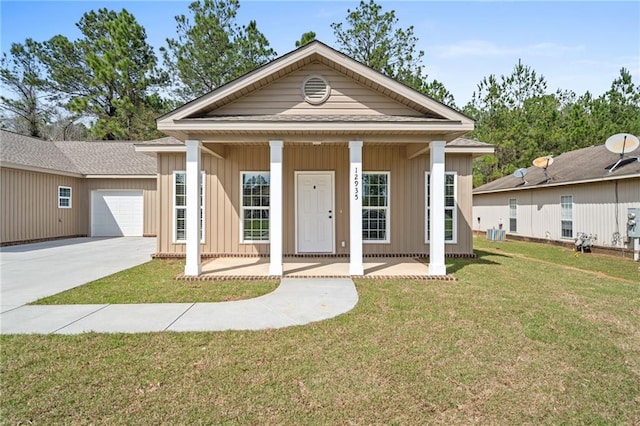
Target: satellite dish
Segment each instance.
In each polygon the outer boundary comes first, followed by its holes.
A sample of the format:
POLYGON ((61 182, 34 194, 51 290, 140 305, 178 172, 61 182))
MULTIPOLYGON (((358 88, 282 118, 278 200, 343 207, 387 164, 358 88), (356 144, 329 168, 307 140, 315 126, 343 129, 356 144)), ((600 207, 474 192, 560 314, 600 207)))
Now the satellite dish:
MULTIPOLYGON (((621 133, 610 136, 605 142, 605 146, 610 152, 621 155, 616 163, 608 170, 610 174, 623 160, 624 155, 635 151, 640 145, 640 140, 634 135, 627 133, 621 133)), ((640 161, 640 157, 634 157, 639 161, 640 161)))
POLYGON ((522 182, 516 186, 519 186, 527 184, 526 180, 524 178, 526 175, 528 171, 526 168, 520 168, 516 170, 515 170, 513 174, 514 177, 523 179, 522 180, 522 182))
POLYGON ((635 136, 631 134, 627 133, 620 133, 612 136, 607 139, 605 143, 605 146, 610 152, 622 155, 635 151, 640 145, 640 140, 635 136))
POLYGON ((528 170, 525 168, 521 168, 514 171, 513 176, 519 178, 524 178, 526 175, 528 170))
POLYGON ((549 175, 547 171, 547 169, 552 163, 553 165, 554 159, 550 156, 542 156, 544 157, 539 157, 533 160, 533 165, 539 168, 542 168, 546 178, 547 183, 551 181, 551 177, 549 175))
POLYGON ((550 156, 545 156, 543 157, 539 157, 533 160, 533 165, 539 168, 541 168, 545 169, 552 164, 553 164, 554 159, 550 156))

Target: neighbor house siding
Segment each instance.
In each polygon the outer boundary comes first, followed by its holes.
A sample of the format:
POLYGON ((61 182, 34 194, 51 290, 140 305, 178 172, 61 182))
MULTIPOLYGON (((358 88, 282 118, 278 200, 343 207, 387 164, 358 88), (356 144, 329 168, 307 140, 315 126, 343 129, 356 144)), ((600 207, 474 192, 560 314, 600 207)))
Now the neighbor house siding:
MULTIPOLYGON (((224 160, 203 154, 202 169, 206 172, 205 191, 205 241, 202 247, 202 253, 227 254, 268 254, 270 247, 268 243, 240 243, 240 172, 245 171, 269 171, 269 149, 266 144, 261 146, 251 145, 227 145, 224 160)), ((407 161, 404 145, 369 145, 365 144, 363 151, 363 172, 390 171, 390 243, 364 244, 364 254, 405 254, 428 253, 428 246, 425 242, 425 172, 429 170, 429 158, 426 154, 407 161)), ((349 150, 347 144, 328 144, 318 145, 286 143, 283 152, 283 220, 284 224, 283 249, 285 254, 294 254, 296 250, 295 171, 334 171, 335 254, 349 254, 349 150)), ((158 194, 159 212, 158 253, 185 253, 185 245, 173 243, 173 172, 185 170, 185 154, 159 154, 158 158, 159 166, 159 183, 158 194)), ((446 244, 446 253, 472 253, 472 236, 469 226, 471 215, 471 192, 472 180, 470 155, 447 155, 445 168, 458 174, 457 244, 446 244)))
POLYGON ((143 190, 143 236, 157 236, 157 210, 156 206, 157 190, 157 178, 118 178, 114 179, 108 178, 92 178, 84 180, 84 193, 81 199, 81 208, 88 213, 81 217, 81 227, 87 235, 91 233, 91 192, 95 190, 143 190))
POLYGON ((312 63, 263 88, 232 103, 215 110, 215 115, 259 115, 263 114, 300 115, 345 115, 377 115, 381 114, 407 116, 420 116, 420 113, 401 104, 356 82, 347 76, 319 63, 312 63), (329 81, 331 88, 331 95, 327 101, 320 105, 311 105, 304 100, 301 89, 304 79, 312 74, 319 74, 329 81))
POLYGON ((518 206, 518 235, 556 240, 568 240, 561 238, 561 216, 560 202, 561 196, 573 196, 573 233, 575 238, 577 232, 586 232, 597 236, 596 245, 622 247, 622 239, 612 243, 615 239, 614 234, 618 232, 621 238, 626 234, 626 221, 627 209, 631 207, 640 207, 640 177, 612 181, 567 185, 544 188, 473 195, 473 215, 476 219, 473 224, 474 229, 483 231, 493 227, 498 228, 501 217, 504 229, 508 229, 508 198, 516 198, 518 206), (476 220, 481 217, 480 226, 476 220))
POLYGON ((2 167, 1 172, 2 213, 1 238, 2 244, 24 241, 87 235, 81 224, 81 219, 84 213, 79 202, 82 193, 83 183, 80 178, 6 168, 2 167), (72 187, 72 208, 58 208, 58 186, 72 187))

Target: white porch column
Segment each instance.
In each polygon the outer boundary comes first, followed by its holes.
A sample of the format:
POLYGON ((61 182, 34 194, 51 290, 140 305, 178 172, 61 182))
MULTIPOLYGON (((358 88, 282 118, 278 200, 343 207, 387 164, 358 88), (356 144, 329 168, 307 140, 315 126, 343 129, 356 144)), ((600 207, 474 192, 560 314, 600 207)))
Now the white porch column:
POLYGON ((429 248, 430 252, 429 267, 429 275, 446 275, 445 254, 445 150, 445 141, 432 141, 430 145, 430 241, 429 248))
POLYGON ((362 197, 363 193, 362 188, 362 153, 363 141, 349 141, 350 161, 350 176, 349 180, 350 206, 350 258, 349 271, 350 275, 360 276, 364 275, 363 260, 362 225, 362 197))
POLYGON ((283 141, 279 140, 270 140, 270 206, 269 223, 270 245, 270 256, 269 275, 276 276, 283 276, 283 176, 282 163, 283 157, 282 153, 283 149, 283 141))
POLYGON ((201 272, 200 245, 200 194, 201 144, 200 140, 186 140, 186 204, 186 261, 184 275, 189 276, 198 276, 201 272))

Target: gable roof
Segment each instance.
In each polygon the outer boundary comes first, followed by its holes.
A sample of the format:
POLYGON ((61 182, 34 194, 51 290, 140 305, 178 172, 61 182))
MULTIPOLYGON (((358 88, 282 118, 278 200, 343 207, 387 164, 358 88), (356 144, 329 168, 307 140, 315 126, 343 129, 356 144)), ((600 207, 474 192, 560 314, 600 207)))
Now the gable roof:
POLYGON ((276 132, 283 134, 290 132, 337 132, 341 134, 371 132, 384 130, 420 134, 436 130, 441 133, 450 133, 452 139, 473 129, 473 120, 465 115, 333 49, 319 41, 313 41, 246 74, 192 101, 173 111, 158 118, 157 123, 159 130, 182 139, 193 133, 276 132), (262 115, 258 114, 232 115, 215 114, 216 110, 263 88, 312 63, 319 63, 344 75, 370 90, 376 92, 417 112, 416 118, 403 115, 367 115, 363 116, 327 114, 311 115, 280 114, 262 115))
POLYGON ((106 175, 124 176, 143 175, 157 175, 157 164, 154 158, 135 152, 134 142, 124 141, 48 141, 11 132, 4 130, 0 130, 0 166, 77 176, 106 175))
MULTIPOLYGON (((604 145, 599 145, 580 149, 564 153, 554 158, 553 163, 546 169, 551 179, 548 183, 543 170, 534 166, 527 168, 527 174, 523 180, 512 175, 503 177, 473 189, 473 194, 482 194, 496 192, 533 189, 538 188, 610 180, 640 177, 640 160, 625 155, 624 160, 610 173, 609 169, 620 159, 619 155, 608 151, 604 145)), ((640 152, 631 154, 640 154, 640 152)))

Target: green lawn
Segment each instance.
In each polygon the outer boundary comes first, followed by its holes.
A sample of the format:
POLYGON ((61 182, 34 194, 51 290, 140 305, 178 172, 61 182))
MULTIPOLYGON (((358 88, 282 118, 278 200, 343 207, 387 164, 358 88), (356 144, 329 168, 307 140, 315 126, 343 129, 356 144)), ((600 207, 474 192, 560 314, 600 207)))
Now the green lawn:
POLYGON ((256 297, 272 292, 280 283, 276 280, 253 280, 237 282, 227 281, 191 281, 177 280, 173 278, 184 270, 184 260, 153 260, 144 264, 109 276, 70 290, 38 300, 33 304, 91 304, 146 303, 213 302, 246 299, 256 297))
POLYGON ((551 246, 509 242, 495 243, 476 238, 479 258, 451 260, 448 270, 458 275, 459 281, 356 280, 360 301, 353 311, 333 319, 300 327, 256 332, 120 334, 87 334, 76 336, 1 336, 2 424, 428 424, 640 424, 640 281, 637 263, 617 258, 584 254, 576 257, 570 250, 551 246))

